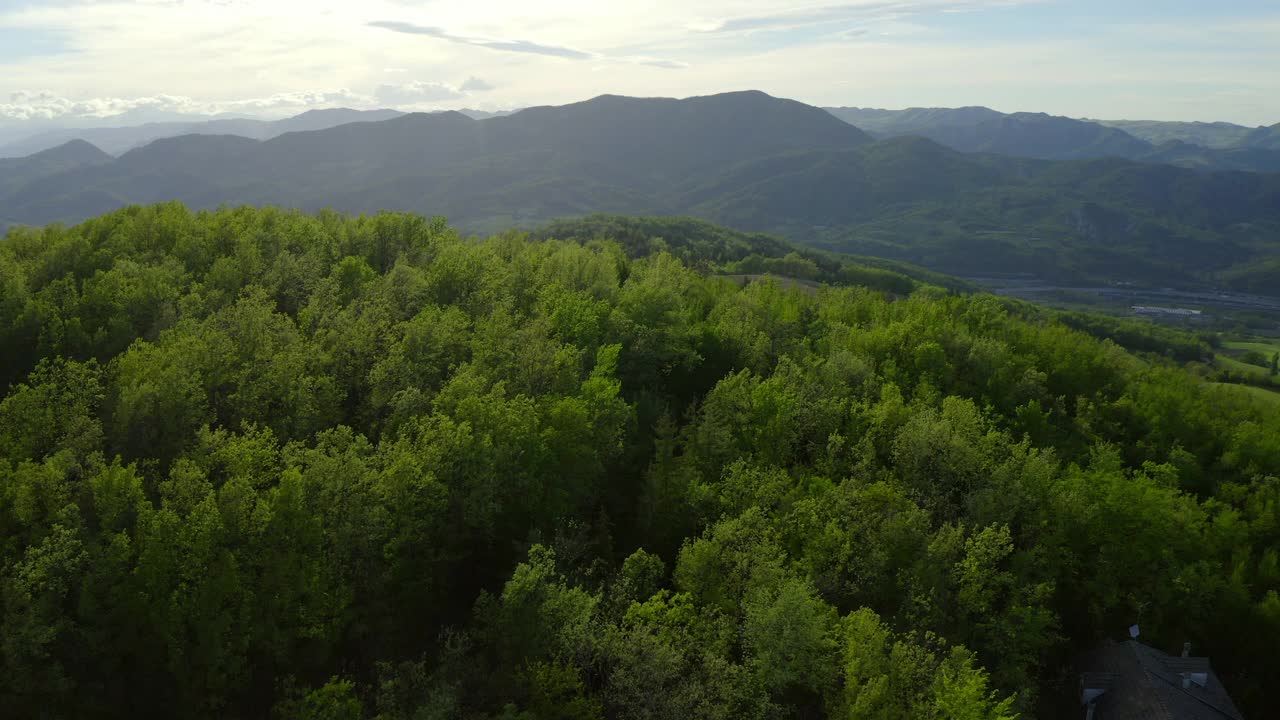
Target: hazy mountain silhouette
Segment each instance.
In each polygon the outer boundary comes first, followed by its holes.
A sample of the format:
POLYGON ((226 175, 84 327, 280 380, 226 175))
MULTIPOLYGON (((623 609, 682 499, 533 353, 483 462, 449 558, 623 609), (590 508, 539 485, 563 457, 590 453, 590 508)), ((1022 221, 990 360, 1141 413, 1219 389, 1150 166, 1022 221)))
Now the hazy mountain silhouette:
POLYGON ((1280 157, 1267 153, 1248 153, 1247 149, 1268 150, 1280 147, 1280 128, 1260 128, 1255 131, 1226 123, 1206 124, 1080 120, 1041 113, 1002 113, 984 107, 916 108, 901 110, 850 108, 827 108, 830 113, 879 137, 922 136, 963 152, 982 152, 1041 159, 1064 160, 1116 157, 1174 164, 1197 169, 1280 172, 1280 157), (1125 130, 1144 135, 1145 139, 1125 130))
POLYGON ((1280 150, 1280 123, 1267 127, 1262 127, 1255 130, 1250 133, 1241 141, 1241 145, 1245 147, 1274 150, 1280 150))
POLYGON ((1255 129, 1227 122, 1194 122, 1131 120, 1102 120, 1088 119, 1092 122, 1122 130, 1133 136, 1157 146, 1173 141, 1215 149, 1225 149, 1239 147, 1241 142, 1255 129))
POLYGON ((86 217, 73 201, 57 208, 51 199, 93 190, 117 196, 122 203, 153 201, 159 192, 201 207, 227 202, 278 203, 312 208, 331 204, 355 210, 423 206, 434 201, 452 215, 474 216, 472 204, 516 193, 521 201, 536 204, 517 214, 544 217, 543 205, 565 210, 578 205, 552 186, 561 183, 602 202, 615 193, 618 204, 656 206, 641 195, 659 193, 693 174, 715 174, 746 160, 795 150, 846 149, 870 143, 868 135, 816 108, 754 92, 683 100, 606 97, 566 106, 533 108, 508 116, 476 121, 460 113, 412 114, 377 123, 350 123, 320 131, 288 133, 261 143, 234 136, 186 136, 160 140, 129 152, 93 172, 44 177, 4 199, 7 217, 35 222, 86 217), (32 217, 14 209, 38 200, 43 211, 32 217))
POLYGON ((296 116, 276 121, 270 121, 248 118, 235 118, 174 122, 162 122, 116 127, 61 128, 50 130, 0 146, 0 158, 25 156, 77 139, 86 141, 115 156, 159 139, 193 134, 214 135, 233 135, 263 140, 289 132, 323 129, 346 123, 389 119, 404 114, 394 110, 380 110, 362 111, 338 108, 308 111, 296 116))
POLYGON ((825 108, 832 114, 878 137, 912 134, 920 134, 933 128, 950 127, 954 128, 974 126, 1004 117, 1003 113, 980 106, 957 108, 912 108, 904 110, 891 110, 849 107, 825 108))
POLYGON ((112 157, 91 144, 82 140, 74 140, 60 146, 25 157, 0 159, 0 198, 16 190, 22 185, 53 175, 69 171, 107 164, 112 161, 112 157))
POLYGON ((846 121, 883 137, 910 135, 926 137, 962 152, 984 152, 1047 159, 1075 159, 1106 156, 1137 157, 1150 150, 1150 145, 1119 130, 1084 121, 1038 113, 1005 114, 983 107, 967 107, 955 109, 935 108, 916 108, 898 111, 852 108, 830 108, 829 112, 846 121))

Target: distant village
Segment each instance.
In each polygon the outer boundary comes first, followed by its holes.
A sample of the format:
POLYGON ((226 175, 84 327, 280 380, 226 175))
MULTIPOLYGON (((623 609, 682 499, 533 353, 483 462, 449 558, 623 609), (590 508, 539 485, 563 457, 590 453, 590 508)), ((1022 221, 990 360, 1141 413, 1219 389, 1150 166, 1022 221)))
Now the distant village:
POLYGON ((1169 308, 1153 306, 1139 306, 1131 306, 1131 311, 1136 315, 1158 321, 1180 323, 1197 323, 1209 321, 1212 317, 1204 315, 1202 311, 1184 308, 1169 308))

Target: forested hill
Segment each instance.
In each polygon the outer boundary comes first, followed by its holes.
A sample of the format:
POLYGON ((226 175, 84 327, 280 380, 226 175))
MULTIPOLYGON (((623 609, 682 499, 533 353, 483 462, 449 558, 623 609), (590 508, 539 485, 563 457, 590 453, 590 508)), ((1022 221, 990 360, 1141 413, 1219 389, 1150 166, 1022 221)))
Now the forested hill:
POLYGON ((745 233, 691 218, 592 215, 581 219, 557 221, 535 229, 528 235, 535 240, 559 239, 585 242, 604 240, 620 243, 630 257, 646 257, 659 253, 669 253, 693 269, 731 275, 771 273, 793 279, 841 285, 858 285, 890 293, 907 294, 926 286, 965 292, 977 291, 971 283, 905 263, 875 257, 838 255, 792 244, 779 237, 762 233, 745 233))
POLYGON ((20 190, 25 184, 70 171, 85 169, 109 163, 112 158, 94 146, 84 141, 72 141, 51 149, 25 157, 4 159, 0 159, 0 198, 20 190))
POLYGON ((925 286, 909 292, 720 277, 727 264, 752 256, 803 268, 806 258, 771 241, 656 220, 688 240, 643 239, 645 222, 601 217, 567 231, 582 241, 536 240, 518 232, 465 241, 442 221, 401 214, 353 217, 243 208, 200 214, 169 204, 120 210, 73 227, 12 230, 0 245, 0 704, 11 717, 546 718, 1050 718, 1079 716, 1074 656, 1140 622, 1144 641, 1175 654, 1186 640, 1210 658, 1246 717, 1265 718, 1280 701, 1280 560, 1280 405, 1076 331, 1032 307, 925 286), (625 230, 622 243, 592 237, 612 226, 625 230))

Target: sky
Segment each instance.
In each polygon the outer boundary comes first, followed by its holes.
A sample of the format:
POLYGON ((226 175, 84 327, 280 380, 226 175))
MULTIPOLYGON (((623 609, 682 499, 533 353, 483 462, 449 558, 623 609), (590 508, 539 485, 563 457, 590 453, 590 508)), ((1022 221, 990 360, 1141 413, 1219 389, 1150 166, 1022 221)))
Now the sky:
POLYGON ((0 0, 0 122, 93 120, 112 116, 160 119, 170 113, 234 113, 279 117, 318 107, 436 109, 464 107, 493 110, 573 102, 604 94, 679 97, 754 89, 816 105, 895 108, 983 105, 1003 111, 1031 111, 1101 119, 1221 120, 1253 126, 1280 123, 1280 0, 787 0, 358 0, 0 0))

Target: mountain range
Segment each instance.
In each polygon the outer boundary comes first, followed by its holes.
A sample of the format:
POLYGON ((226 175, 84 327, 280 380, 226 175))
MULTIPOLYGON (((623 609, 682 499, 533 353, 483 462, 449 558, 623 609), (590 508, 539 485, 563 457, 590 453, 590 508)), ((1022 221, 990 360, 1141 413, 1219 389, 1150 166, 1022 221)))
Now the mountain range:
MULTIPOLYGON (((1056 160, 1119 157, 1174 164, 1199 169, 1280 172, 1280 126, 1252 128, 1223 122, 1214 123, 1075 119, 1038 113, 1002 113, 985 107, 882 109, 834 107, 825 110, 880 139, 908 135, 925 137, 962 152, 982 152, 1056 160)), ((264 141, 289 132, 325 129, 354 122, 377 122, 406 114, 392 109, 365 111, 339 108, 308 111, 293 117, 273 121, 240 116, 211 117, 189 116, 176 121, 110 126, 57 127, 14 137, 0 135, 0 159, 29 156, 74 140, 85 140, 111 155, 119 155, 157 140, 185 135, 231 135, 264 141)), ((516 111, 458 110, 474 120, 501 117, 516 111)))
POLYGON ((1218 149, 1256 149, 1273 150, 1280 149, 1280 123, 1271 126, 1252 128, 1222 122, 1200 123, 1142 121, 1095 121, 1101 124, 1120 129, 1156 145, 1171 141, 1176 141, 1218 149))
POLYGON ((1096 121, 1024 112, 1005 114, 984 107, 918 108, 899 110, 852 108, 826 108, 830 113, 878 137, 922 136, 962 152, 1000 154, 1041 159, 1064 160, 1114 157, 1172 164, 1199 169, 1280 172, 1280 125, 1252 129, 1227 123, 1186 123, 1147 121, 1096 121))
POLYGON ((324 129, 353 122, 386 120, 404 114, 393 110, 360 111, 347 109, 325 109, 309 111, 286 119, 271 121, 249 118, 236 118, 175 122, 161 122, 119 127, 63 128, 49 130, 0 146, 0 158, 17 157, 34 154, 76 140, 88 142, 108 154, 117 155, 160 139, 185 135, 231 135, 263 140, 290 132, 324 129))
MULTIPOLYGON (((159 139, 195 134, 208 135, 230 135, 265 140, 290 132, 324 129, 353 122, 374 122, 394 118, 406 113, 389 109, 361 111, 343 108, 311 110, 296 116, 272 121, 245 117, 183 119, 182 121, 156 122, 108 127, 59 127, 29 134, 0 144, 0 158, 22 157, 44 151, 74 140, 83 140, 112 155, 118 155, 159 139)), ((465 109, 460 112, 477 119, 502 116, 509 113, 465 109)))
POLYGON ((1249 135, 1259 129, 1225 122, 1193 122, 1126 120, 1106 120, 1096 119, 1089 121, 1102 125, 1119 129, 1151 144, 1158 145, 1171 141, 1178 141, 1215 149, 1239 148, 1249 135))
POLYGON ((754 232, 770 232, 825 249, 904 261, 954 275, 1030 274, 1052 282, 1134 282, 1162 286, 1216 286, 1280 292, 1280 175, 1252 172, 1210 172, 1118 157, 1090 158, 1070 146, 1122 147, 1138 140, 1106 133, 1093 139, 1066 133, 1059 144, 1068 161, 1015 157, 1025 117, 996 117, 981 109, 966 109, 972 124, 1006 126, 1010 140, 979 153, 963 153, 922 136, 877 138, 822 109, 752 91, 678 100, 604 96, 574 105, 535 108, 481 121, 456 112, 404 115, 378 122, 356 122, 258 140, 232 135, 192 135, 161 139, 115 158, 80 140, 30 157, 0 161, 0 225, 73 222, 128 204, 178 200, 196 208, 249 204, 365 212, 392 209, 442 214, 467 231, 483 233, 595 213, 687 215, 754 232))

